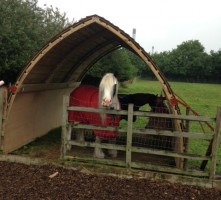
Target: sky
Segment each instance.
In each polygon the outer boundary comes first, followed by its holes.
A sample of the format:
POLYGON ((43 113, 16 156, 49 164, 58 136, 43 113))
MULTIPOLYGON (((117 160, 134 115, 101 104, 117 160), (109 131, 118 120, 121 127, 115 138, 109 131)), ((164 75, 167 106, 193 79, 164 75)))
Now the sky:
POLYGON ((65 13, 71 22, 73 20, 77 21, 88 16, 96 14, 104 18, 117 26, 131 36, 134 28, 136 29, 136 41, 148 52, 157 52, 170 51, 174 49, 179 45, 186 41, 193 40, 198 40, 205 47, 205 51, 209 53, 212 50, 216 51, 221 50, 221 0, 38 0, 38 5, 43 8, 51 5, 55 8, 57 7, 61 13, 65 13))

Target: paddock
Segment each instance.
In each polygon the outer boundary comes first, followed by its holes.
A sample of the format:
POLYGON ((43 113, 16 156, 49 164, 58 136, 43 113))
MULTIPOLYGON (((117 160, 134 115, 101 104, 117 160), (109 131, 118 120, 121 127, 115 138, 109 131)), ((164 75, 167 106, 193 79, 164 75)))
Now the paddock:
MULTIPOLYGON (((44 135, 54 128, 62 126, 64 132, 69 131, 64 128, 67 124, 70 132, 71 127, 64 118, 64 107, 67 110, 63 103, 63 96, 69 96, 72 90, 80 85, 86 73, 92 68, 95 63, 109 53, 123 47, 131 51, 142 59, 146 65, 152 72, 161 85, 163 93, 169 106, 170 113, 174 121, 175 131, 172 133, 165 132, 159 133, 154 130, 147 132, 140 130, 133 130, 132 124, 128 123, 127 130, 120 130, 118 131, 124 133, 123 146, 115 146, 119 151, 125 151, 126 157, 126 161, 120 164, 127 167, 141 168, 139 164, 132 162, 131 150, 137 153, 157 154, 163 156, 167 153, 169 157, 176 157, 173 160, 173 169, 180 170, 185 166, 185 159, 191 159, 187 155, 183 155, 185 150, 184 137, 191 137, 193 134, 183 133, 183 121, 193 119, 191 118, 182 118, 179 105, 185 105, 184 101, 174 94, 166 78, 159 68, 154 62, 149 54, 131 37, 121 29, 102 17, 96 15, 92 15, 82 19, 64 30, 49 41, 28 63, 23 69, 14 84, 0 88, 0 128, 1 132, 0 147, 3 154, 9 154, 19 148, 44 135), (167 137, 176 137, 175 148, 177 152, 165 152, 165 150, 156 150, 140 149, 140 147, 132 147, 131 141, 134 133, 137 134, 147 135, 151 133, 151 135, 163 134, 167 137)), ((213 138, 205 138, 211 140, 211 148, 208 147, 208 155, 197 159, 202 161, 212 159, 214 164, 216 161, 216 156, 214 148, 217 148, 216 139, 219 129, 218 124, 215 129, 213 138)), ((62 150, 62 157, 66 156, 65 146, 68 142, 82 147, 74 141, 63 140, 62 150)), ((210 178, 214 176, 215 167, 211 166, 210 174, 205 175, 210 178)), ((141 163, 144 168, 152 170, 152 166, 141 163)), ((130 111, 122 113, 131 118, 130 111)), ((83 128, 94 129, 94 127, 83 125, 83 128)), ((74 128, 82 128, 81 125, 74 125, 74 128)), ((151 117, 151 113, 145 114, 146 117, 151 117)), ((110 146, 102 144, 107 150, 110 146)), ((87 143, 83 145, 89 146, 94 144, 87 143)), ((155 118, 163 116, 158 114, 155 118)), ((163 117, 169 117, 165 113, 163 117)), ((141 112, 137 115, 144 115, 141 112)), ((202 134, 198 137, 203 138, 202 134)))

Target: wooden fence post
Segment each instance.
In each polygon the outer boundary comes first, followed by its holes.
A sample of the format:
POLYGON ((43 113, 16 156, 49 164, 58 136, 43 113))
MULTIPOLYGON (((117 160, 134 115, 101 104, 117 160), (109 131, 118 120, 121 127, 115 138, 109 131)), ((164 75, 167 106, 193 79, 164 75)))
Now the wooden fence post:
MULTIPOLYGON (((189 137, 185 138, 184 139, 184 148, 185 146, 184 153, 186 153, 187 154, 189 150, 189 137)), ((184 160, 184 170, 187 170, 188 168, 188 160, 186 157, 184 160)), ((188 132, 189 132, 189 125, 190 123, 189 122, 191 121, 187 120, 186 119, 186 123, 185 126, 186 124, 185 131, 188 132)), ((190 112, 190 110, 188 106, 186 110, 186 115, 188 116, 190 112)))
POLYGON ((68 96, 64 96, 63 99, 63 107, 62 111, 63 109, 62 118, 62 126, 61 143, 61 159, 64 159, 65 154, 66 155, 67 146, 66 142, 67 143, 68 125, 67 123, 68 117, 68 109, 67 111, 69 103, 69 98, 68 96))
POLYGON ((126 152, 126 165, 129 169, 131 166, 131 152, 132 142, 132 138, 133 122, 133 106, 134 106, 133 104, 129 104, 128 109, 128 115, 127 130, 127 137, 126 152))
MULTIPOLYGON (((0 93, 0 146, 1 146, 1 142, 2 130, 3 114, 3 94, 0 93)), ((1 147, 0 148, 1 150, 1 147)))
POLYGON ((221 119, 221 107, 218 107, 217 109, 216 122, 214 130, 214 134, 212 148, 211 158, 210 175, 210 179, 214 179, 215 177, 216 170, 217 158, 219 142, 220 135, 219 131, 220 133, 221 119))

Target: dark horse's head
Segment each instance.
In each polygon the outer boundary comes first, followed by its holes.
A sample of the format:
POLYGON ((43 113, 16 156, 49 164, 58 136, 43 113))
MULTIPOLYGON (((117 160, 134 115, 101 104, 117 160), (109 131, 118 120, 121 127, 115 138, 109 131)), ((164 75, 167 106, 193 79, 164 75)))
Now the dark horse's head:
MULTIPOLYGON (((121 109, 124 110, 128 110, 128 105, 130 104, 134 104, 134 111, 137 111, 141 108, 139 107, 146 105, 144 104, 149 104, 150 107, 155 107, 157 100, 158 96, 153 94, 145 93, 136 93, 134 94, 123 94, 125 95, 119 94, 118 97, 121 105, 121 109)), ((122 115, 121 118, 127 120, 127 116, 126 115, 122 115)), ((136 116, 133 117, 133 122, 137 121, 136 120, 136 116)))

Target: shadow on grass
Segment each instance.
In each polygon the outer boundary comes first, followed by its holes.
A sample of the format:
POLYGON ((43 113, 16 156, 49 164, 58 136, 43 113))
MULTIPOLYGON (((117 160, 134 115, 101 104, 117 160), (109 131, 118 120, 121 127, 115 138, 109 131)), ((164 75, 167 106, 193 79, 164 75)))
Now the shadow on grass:
POLYGON ((18 155, 25 155, 23 154, 30 155, 34 155, 38 157, 41 157, 37 155, 43 154, 42 153, 43 152, 52 149, 56 149, 56 151, 60 150, 61 138, 61 127, 60 127, 50 131, 43 136, 35 139, 34 141, 28 144, 23 146, 17 150, 14 151, 13 154, 18 155), (40 151, 41 153, 39 153, 40 151))

